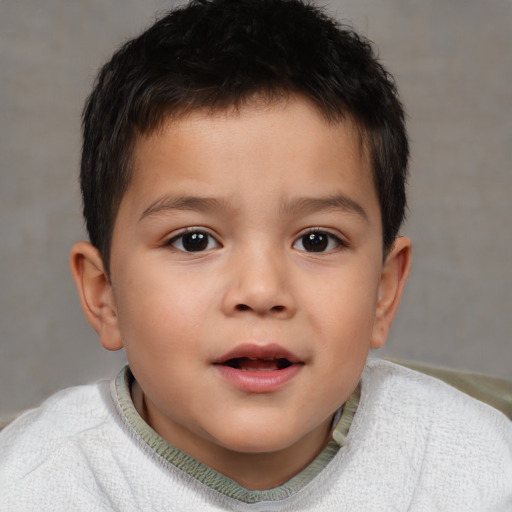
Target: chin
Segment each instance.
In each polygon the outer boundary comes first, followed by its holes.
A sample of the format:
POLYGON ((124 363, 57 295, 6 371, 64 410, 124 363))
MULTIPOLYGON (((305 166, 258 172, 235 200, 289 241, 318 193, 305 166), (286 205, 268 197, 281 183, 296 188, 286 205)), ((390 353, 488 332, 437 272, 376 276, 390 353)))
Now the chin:
POLYGON ((263 429, 243 429, 236 432, 234 428, 224 436, 216 440, 218 445, 232 452, 247 454, 255 454, 274 453, 288 448, 299 440, 296 436, 292 436, 289 430, 281 432, 271 427, 263 429))

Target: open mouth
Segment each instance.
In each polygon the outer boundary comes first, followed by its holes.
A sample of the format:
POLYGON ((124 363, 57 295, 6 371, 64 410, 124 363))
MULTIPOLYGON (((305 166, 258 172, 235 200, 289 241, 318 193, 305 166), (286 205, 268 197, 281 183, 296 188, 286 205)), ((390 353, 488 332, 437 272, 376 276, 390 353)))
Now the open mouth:
POLYGON ((281 370, 290 367, 293 363, 286 358, 277 358, 263 359, 247 357, 234 357, 221 364, 237 370, 254 371, 270 371, 281 370))
POLYGON ((258 344, 241 344, 222 356, 214 360, 214 364, 220 366, 237 370, 254 371, 268 371, 283 370, 298 364, 302 364, 302 361, 296 355, 276 344, 259 345, 258 344))
POLYGON ((261 345, 253 343, 246 343, 240 345, 212 362, 222 378, 231 385, 251 394, 272 393, 281 389, 299 373, 306 363, 300 357, 277 344, 269 344, 261 345))

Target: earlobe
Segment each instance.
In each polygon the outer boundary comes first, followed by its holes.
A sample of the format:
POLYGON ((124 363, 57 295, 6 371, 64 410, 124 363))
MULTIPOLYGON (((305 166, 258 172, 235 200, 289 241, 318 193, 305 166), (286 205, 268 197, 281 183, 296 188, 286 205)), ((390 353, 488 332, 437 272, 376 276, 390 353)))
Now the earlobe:
POLYGON ((75 244, 71 250, 70 261, 70 269, 78 291, 84 313, 91 326, 98 334, 102 346, 108 350, 120 350, 123 346, 119 330, 116 308, 110 280, 104 268, 102 260, 98 250, 88 242, 83 241, 75 244))
POLYGON ((409 273, 411 262, 411 243, 409 239, 405 237, 397 237, 385 262, 381 276, 379 287, 375 321, 371 343, 371 348, 379 348, 384 345, 392 323, 398 308, 405 284, 409 273))

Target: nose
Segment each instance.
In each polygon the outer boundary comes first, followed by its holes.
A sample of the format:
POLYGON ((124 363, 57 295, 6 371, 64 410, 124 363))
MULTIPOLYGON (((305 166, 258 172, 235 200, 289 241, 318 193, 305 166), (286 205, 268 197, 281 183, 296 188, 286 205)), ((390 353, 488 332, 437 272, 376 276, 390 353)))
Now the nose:
POLYGON ((292 287, 290 271, 287 267, 285 255, 278 254, 278 251, 264 249, 260 246, 242 251, 230 262, 228 271, 229 279, 228 285, 223 298, 222 308, 227 315, 235 315, 251 313, 260 316, 271 316, 284 319, 293 316, 297 310, 292 287))

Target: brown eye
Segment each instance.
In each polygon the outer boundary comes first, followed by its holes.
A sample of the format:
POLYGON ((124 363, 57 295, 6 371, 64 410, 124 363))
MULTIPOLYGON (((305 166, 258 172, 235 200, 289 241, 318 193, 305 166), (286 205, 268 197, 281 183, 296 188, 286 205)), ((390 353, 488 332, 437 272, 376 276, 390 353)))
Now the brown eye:
POLYGON ((311 252, 321 252, 325 251, 328 245, 328 238, 326 234, 322 233, 311 233, 302 237, 302 244, 306 251, 311 252))
POLYGON ((202 231, 191 231, 173 238, 169 243, 172 247, 185 252, 200 252, 220 246, 218 243, 213 237, 207 233, 202 231))
POLYGON ((294 243, 293 248, 308 252, 316 252, 318 253, 332 250, 343 244, 338 237, 324 231, 312 231, 302 236, 294 243))

